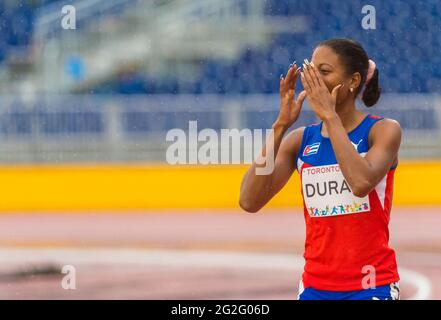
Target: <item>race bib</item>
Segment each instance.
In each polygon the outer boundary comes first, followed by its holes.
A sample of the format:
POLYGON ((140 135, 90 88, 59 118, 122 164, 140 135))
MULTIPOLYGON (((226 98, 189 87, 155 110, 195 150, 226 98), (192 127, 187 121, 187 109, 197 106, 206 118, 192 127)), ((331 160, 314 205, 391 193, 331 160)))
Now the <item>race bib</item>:
POLYGON ((311 217, 326 217, 365 212, 370 211, 370 204, 368 195, 362 198, 355 196, 352 192, 342 173, 338 164, 330 165, 302 168, 302 190, 305 203, 308 212, 311 217))

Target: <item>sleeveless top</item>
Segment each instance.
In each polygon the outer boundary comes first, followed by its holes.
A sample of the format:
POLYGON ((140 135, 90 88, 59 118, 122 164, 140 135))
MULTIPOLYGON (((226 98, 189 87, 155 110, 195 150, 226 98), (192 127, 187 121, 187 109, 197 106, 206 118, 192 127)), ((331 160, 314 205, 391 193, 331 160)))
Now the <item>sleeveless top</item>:
MULTIPOLYGON (((301 178, 304 215, 306 226, 306 237, 304 257, 305 265, 302 279, 304 288, 311 287, 319 290, 338 291, 362 290, 367 284, 375 280, 375 286, 385 285, 399 280, 394 250, 389 247, 389 233, 388 226, 392 201, 394 173, 396 166, 390 168, 388 172, 370 193, 362 198, 355 196, 339 168, 330 139, 321 135, 322 122, 305 127, 301 147, 296 158, 297 169, 301 178)), ((359 125, 348 134, 351 143, 361 156, 365 156, 369 148, 368 138, 371 127, 383 118, 373 115, 367 115, 359 125)))

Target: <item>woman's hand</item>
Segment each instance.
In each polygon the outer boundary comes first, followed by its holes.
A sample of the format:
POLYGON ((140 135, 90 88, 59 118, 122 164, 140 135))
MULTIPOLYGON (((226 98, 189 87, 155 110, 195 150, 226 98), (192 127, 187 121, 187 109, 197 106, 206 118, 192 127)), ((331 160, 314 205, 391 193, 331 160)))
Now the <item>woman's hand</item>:
POLYGON ((305 58, 305 62, 303 65, 303 72, 301 72, 301 80, 306 92, 309 103, 314 113, 322 120, 336 115, 336 111, 335 110, 338 92, 338 91, 343 85, 341 84, 334 87, 331 93, 329 91, 320 74, 313 64, 308 62, 305 58))
POLYGON ((272 127, 279 126, 287 130, 298 118, 301 110, 302 104, 306 96, 306 92, 304 91, 301 92, 297 100, 295 100, 295 94, 296 82, 300 74, 300 68, 297 68, 296 63, 290 65, 285 79, 281 74, 280 81, 280 108, 279 115, 276 121, 272 127))

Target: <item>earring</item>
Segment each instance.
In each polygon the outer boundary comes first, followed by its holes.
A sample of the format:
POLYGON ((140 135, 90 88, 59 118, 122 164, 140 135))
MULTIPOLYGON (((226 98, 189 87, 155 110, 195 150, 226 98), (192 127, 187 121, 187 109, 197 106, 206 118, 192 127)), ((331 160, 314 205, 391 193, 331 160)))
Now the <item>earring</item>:
POLYGON ((354 90, 351 86, 350 91, 350 92, 354 92, 352 91, 354 90))

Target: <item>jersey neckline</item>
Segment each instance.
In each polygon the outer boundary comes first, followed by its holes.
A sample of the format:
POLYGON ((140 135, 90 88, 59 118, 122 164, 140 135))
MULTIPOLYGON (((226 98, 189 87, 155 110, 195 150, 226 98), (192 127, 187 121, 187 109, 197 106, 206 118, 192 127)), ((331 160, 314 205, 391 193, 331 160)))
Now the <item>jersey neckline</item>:
MULTIPOLYGON (((348 132, 347 131, 347 135, 349 135, 358 129, 367 119, 370 115, 371 114, 367 114, 363 119, 355 128, 348 132)), ((321 131, 322 129, 323 121, 321 121, 320 124, 319 133, 322 139, 326 139, 329 140, 330 138, 331 137, 326 137, 322 135, 321 131)))

